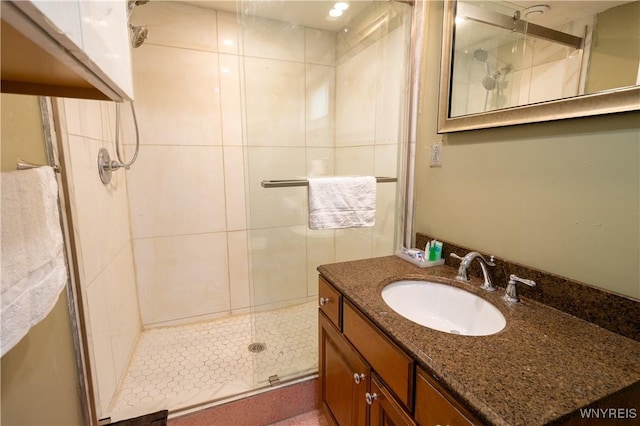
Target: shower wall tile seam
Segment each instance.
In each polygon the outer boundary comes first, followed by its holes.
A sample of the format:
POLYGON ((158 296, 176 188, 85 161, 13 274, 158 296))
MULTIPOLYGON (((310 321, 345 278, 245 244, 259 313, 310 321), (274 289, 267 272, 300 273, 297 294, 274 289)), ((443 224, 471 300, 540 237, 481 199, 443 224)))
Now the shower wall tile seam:
POLYGON ((180 46, 169 45, 160 43, 155 43, 151 41, 145 42, 145 46, 150 46, 166 48, 171 49, 176 49, 197 52, 215 54, 228 54, 230 53, 222 52, 216 50, 200 49, 192 47, 180 46))
MULTIPOLYGON (((179 148, 187 147, 191 147, 196 148, 200 147, 217 148, 224 147, 237 146, 239 145, 226 145, 222 142, 218 143, 198 143, 200 144, 193 143, 189 144, 185 143, 145 143, 141 141, 140 146, 141 148, 146 147, 181 147, 179 148)), ((135 146, 135 143, 126 143, 125 141, 124 146, 135 146)))
POLYGON ((106 272, 108 268, 110 268, 115 260, 128 246, 132 246, 132 240, 127 240, 115 253, 115 254, 106 261, 93 277, 86 276, 86 272, 83 271, 83 275, 86 281, 86 286, 81 284, 82 288, 88 289, 102 274, 106 272))
POLYGON ((142 332, 152 330, 177 327, 184 327, 190 325, 202 324, 207 322, 227 319, 236 316, 231 314, 232 308, 229 307, 223 310, 200 315, 186 316, 180 317, 179 319, 155 322, 143 323, 142 332))
POLYGON ((146 240, 166 238, 177 238, 185 236, 209 235, 216 234, 226 234, 230 232, 237 232, 248 231, 248 227, 243 229, 229 229, 212 231, 194 232, 189 233, 167 234, 162 234, 146 236, 138 236, 132 237, 132 241, 141 240, 146 240))

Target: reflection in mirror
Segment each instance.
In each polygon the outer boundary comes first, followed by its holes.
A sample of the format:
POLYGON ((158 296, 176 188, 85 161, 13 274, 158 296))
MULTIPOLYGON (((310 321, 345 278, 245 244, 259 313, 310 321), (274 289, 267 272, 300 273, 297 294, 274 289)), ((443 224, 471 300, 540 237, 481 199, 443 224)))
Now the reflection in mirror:
POLYGON ((468 1, 448 2, 444 25, 443 64, 439 131, 452 131, 598 114, 637 109, 639 104, 638 89, 640 82, 640 1, 580 1, 555 1, 547 5, 535 5, 530 1, 468 1), (590 97, 589 103, 570 103, 571 99, 590 97), (619 92, 631 92, 621 96, 619 92), (448 81, 450 88, 443 87, 448 81), (536 108, 545 105, 545 109, 536 108))

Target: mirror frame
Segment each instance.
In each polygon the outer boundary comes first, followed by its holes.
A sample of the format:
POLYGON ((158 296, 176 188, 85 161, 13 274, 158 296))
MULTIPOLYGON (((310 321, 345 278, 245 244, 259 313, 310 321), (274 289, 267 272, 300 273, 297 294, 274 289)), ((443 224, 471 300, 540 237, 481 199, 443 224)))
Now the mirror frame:
POLYGON ((445 0, 441 65, 439 94, 438 117, 438 133, 445 133, 540 122, 640 110, 640 86, 634 86, 538 103, 454 117, 449 117, 453 59, 454 28, 457 0, 445 0))

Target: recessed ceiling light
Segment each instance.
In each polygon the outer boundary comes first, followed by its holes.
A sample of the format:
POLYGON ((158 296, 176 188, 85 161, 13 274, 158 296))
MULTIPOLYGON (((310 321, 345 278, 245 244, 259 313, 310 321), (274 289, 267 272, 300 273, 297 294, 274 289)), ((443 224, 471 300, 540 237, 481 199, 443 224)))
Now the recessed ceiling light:
POLYGON ((551 7, 547 5, 536 5, 527 8, 523 10, 523 14, 525 18, 529 17, 530 18, 541 15, 548 11, 551 7))
POLYGON ((349 4, 346 2, 338 2, 334 4, 334 9, 337 9, 343 11, 349 8, 349 4))
POLYGON ((329 10, 329 15, 332 17, 338 17, 342 15, 343 13, 343 11, 339 9, 334 9, 336 8, 329 10))

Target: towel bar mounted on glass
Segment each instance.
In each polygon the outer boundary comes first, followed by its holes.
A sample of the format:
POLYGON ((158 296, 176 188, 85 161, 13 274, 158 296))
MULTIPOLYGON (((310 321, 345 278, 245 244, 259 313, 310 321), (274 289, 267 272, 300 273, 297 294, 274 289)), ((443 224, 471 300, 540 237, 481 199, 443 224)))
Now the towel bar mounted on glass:
MULTIPOLYGON (((287 180, 263 180, 260 185, 264 188, 291 187, 298 186, 308 186, 308 179, 291 179, 287 180)), ((397 182, 397 178, 391 177, 376 177, 376 181, 379 183, 397 182)))

